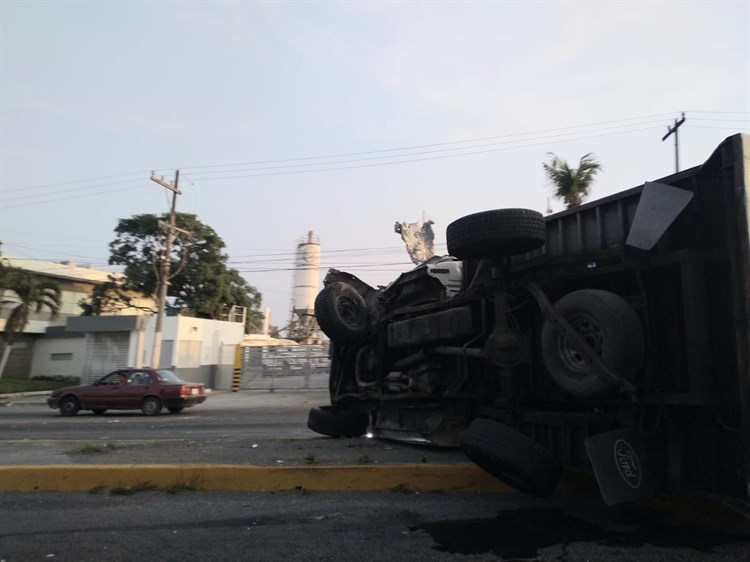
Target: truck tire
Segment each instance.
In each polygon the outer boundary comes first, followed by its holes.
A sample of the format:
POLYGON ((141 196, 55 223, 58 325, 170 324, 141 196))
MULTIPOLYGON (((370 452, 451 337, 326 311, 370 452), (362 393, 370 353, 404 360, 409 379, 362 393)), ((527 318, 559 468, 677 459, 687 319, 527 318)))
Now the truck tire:
POLYGON ((333 437, 358 437, 365 434, 369 425, 369 416, 363 413, 354 411, 336 411, 330 406, 313 407, 309 412, 307 425, 309 429, 320 434, 333 437))
MULTIPOLYGON (((555 304, 555 310, 571 324, 599 357, 607 368, 622 379, 633 380, 643 364, 645 352, 644 335, 640 320, 635 310, 621 297, 611 292, 599 290, 580 290, 567 294, 555 304)), ((615 393, 620 387, 616 382, 599 377, 582 355, 567 341, 561 332, 553 323, 546 321, 541 333, 541 346, 544 362, 550 375, 559 387, 576 397, 583 399, 601 398, 615 393)))
POLYGON ((505 257, 533 251, 546 243, 546 226, 542 213, 527 209, 495 209, 464 216, 449 224, 446 232, 448 251, 450 255, 460 259, 488 259, 505 257))
POLYGON ((525 493, 541 497, 546 497, 552 494, 560 478, 562 471, 561 465, 547 449, 522 433, 500 422, 484 418, 479 418, 472 421, 462 437, 461 447, 466 455, 481 468, 496 478, 525 493))
POLYGON ((368 332, 369 316, 364 298, 349 284, 342 282, 335 282, 325 286, 315 299, 315 316, 320 327, 327 336, 335 342, 347 344, 356 343, 365 338, 368 332))

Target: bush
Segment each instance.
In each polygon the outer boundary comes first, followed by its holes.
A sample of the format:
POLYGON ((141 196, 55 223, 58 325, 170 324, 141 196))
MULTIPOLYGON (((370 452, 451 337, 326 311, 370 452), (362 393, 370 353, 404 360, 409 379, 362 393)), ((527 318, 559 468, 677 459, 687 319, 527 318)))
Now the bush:
POLYGON ((45 381, 64 382, 68 385, 75 385, 80 384, 80 377, 69 376, 63 375, 38 375, 33 377, 29 380, 40 381, 45 381))
POLYGON ((6 394, 37 391, 50 391, 59 388, 78 384, 78 378, 72 377, 70 378, 63 378, 59 380, 37 380, 4 378, 0 378, 0 394, 6 394))

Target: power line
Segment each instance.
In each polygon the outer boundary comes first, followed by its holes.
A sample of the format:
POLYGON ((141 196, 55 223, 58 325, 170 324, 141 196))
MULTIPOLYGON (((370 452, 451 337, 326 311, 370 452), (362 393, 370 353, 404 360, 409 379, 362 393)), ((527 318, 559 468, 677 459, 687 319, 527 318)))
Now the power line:
MULTIPOLYGON (((125 180, 123 181, 106 183, 104 184, 99 184, 91 186, 86 186, 55 191, 56 192, 44 195, 34 194, 24 195, 11 197, 12 200, 35 198, 66 193, 70 193, 92 189, 96 189, 109 186, 127 184, 133 187, 145 185, 142 181, 132 180, 125 180)), ((29 189, 19 188, 18 189, 4 190, 8 193, 23 191, 24 193, 29 189)))
MULTIPOLYGON (((473 145, 464 147, 446 148, 407 153, 385 156, 374 156, 363 158, 350 159, 320 163, 288 164, 280 166, 268 166, 244 169, 230 170, 225 170, 214 172, 199 172, 190 176, 194 181, 198 181, 209 178, 197 177, 209 174, 233 173, 250 171, 254 172, 259 171, 295 168, 300 168, 314 166, 328 166, 333 164, 352 163, 387 159, 400 158, 408 156, 417 156, 444 152, 475 149, 514 143, 540 140, 558 137, 563 135, 552 135, 547 137, 539 137, 531 139, 527 139, 509 140, 484 144, 473 145)), ((610 127, 603 129, 596 129, 588 132, 606 131, 613 128, 630 127, 634 125, 622 125, 624 126, 610 127)), ((662 120, 645 122, 636 125, 662 123, 662 120)), ((457 154, 454 156, 459 156, 463 154, 457 154)))
POLYGON ((671 113, 664 113, 616 120, 604 121, 587 124, 555 128, 518 133, 514 133, 454 141, 407 146, 405 147, 346 153, 309 157, 254 161, 240 163, 185 167, 181 169, 199 169, 221 167, 228 167, 274 163, 295 162, 311 160, 318 160, 343 157, 358 156, 369 154, 375 154, 387 152, 393 152, 459 144, 478 142, 506 138, 582 128, 614 123, 659 117, 673 114, 671 113))
MULTIPOLYGON (((595 135, 587 134, 596 131, 580 131, 586 135, 564 138, 564 133, 542 137, 511 140, 480 145, 440 149, 431 151, 345 160, 339 163, 354 163, 350 166, 330 166, 338 162, 315 162, 282 166, 276 166, 244 170, 225 170, 197 172, 190 176, 190 181, 196 182, 282 175, 292 175, 410 163, 475 155, 507 150, 528 148, 552 142, 566 142, 642 131, 657 128, 657 125, 621 131, 611 130, 651 123, 643 122, 604 128, 597 131, 610 131, 595 135), (403 159, 404 156, 440 153, 447 151, 466 151, 453 154, 443 154, 421 158, 403 159), (232 175, 209 178, 200 176, 223 173, 232 175), (361 163, 381 159, 391 159, 390 161, 361 163), (478 147, 496 147, 483 150, 470 150, 478 147), (281 171, 255 173, 264 169, 281 171), (301 170, 290 170, 297 167, 308 167, 301 170), (515 143, 515 146, 496 146, 515 143), (244 171, 254 172, 245 174, 236 174, 244 171)), ((144 183, 134 180, 126 180, 117 182, 79 187, 47 194, 46 196, 96 189, 112 185, 129 184, 129 187, 50 199, 40 199, 40 195, 23 195, 5 200, 4 208, 13 208, 51 203, 130 190, 135 188, 146 187, 144 183), (27 202, 18 202, 24 199, 34 199, 27 202)), ((409 147, 325 156, 278 160, 259 161, 255 163, 290 162, 330 158, 338 156, 372 154, 401 151, 413 148, 440 146, 534 134, 546 131, 513 134, 460 141, 454 141, 409 147)), ((547 132, 580 128, 603 124, 637 120, 666 114, 654 114, 656 115, 601 122, 585 125, 548 129, 547 132)), ((35 186, 39 189, 85 182, 95 180, 90 179, 35 186)), ((236 166, 241 164, 220 165, 188 168, 195 169, 236 166)), ((6 193, 22 191, 26 191, 35 187, 5 190, 6 193)), ((124 177, 133 173, 101 177, 102 179, 124 177)), ((696 126, 694 128, 710 128, 725 129, 724 127, 696 126)), ((727 120, 704 119, 696 118, 703 121, 713 121, 726 122, 727 120)), ((714 112, 729 114, 745 114, 742 112, 714 112)))
MULTIPOLYGON (((236 179, 252 177, 262 177, 284 175, 292 175, 352 169, 365 168, 426 161, 453 158, 516 149, 528 148, 536 146, 540 146, 547 143, 537 143, 527 145, 490 149, 459 154, 454 154, 428 157, 422 158, 365 164, 304 170, 273 172, 244 174, 240 175, 224 176, 212 178, 191 178, 191 182, 211 181, 215 181, 227 179, 236 179)), ((556 142, 566 142, 633 132, 661 128, 661 125, 655 125, 644 128, 582 137, 556 140, 556 142)))
POLYGON ((24 191, 34 189, 40 189, 50 187, 69 185, 80 183, 110 179, 135 175, 142 175, 150 173, 151 169, 146 171, 132 172, 107 176, 104 176, 93 178, 46 184, 24 187, 26 188, 17 188, 9 190, 5 190, 6 192, 19 191, 24 191))
POLYGON ((27 206, 38 205, 75 199, 93 196, 104 195, 124 191, 131 191, 134 187, 128 187, 126 188, 118 189, 72 196, 54 199, 39 201, 33 201, 25 203, 20 203, 7 205, 3 205, 4 208, 14 208, 27 206))
MULTIPOLYGON (((240 163, 182 167, 181 169, 196 170, 210 168, 224 168, 249 165, 290 162, 297 162, 311 160, 321 160, 325 159, 400 151, 468 143, 518 136, 522 136, 566 130, 579 129, 601 125, 661 117, 673 113, 656 114, 590 123, 581 125, 577 125, 509 134, 452 141, 425 144, 394 148, 316 156, 254 161, 240 163)), ((155 169, 161 172, 173 172, 175 168, 154 168, 146 170, 61 182, 35 185, 22 188, 6 189, 5 193, 20 191, 24 191, 98 181, 137 175, 144 175, 155 169)), ((733 113, 731 112, 719 112, 723 113, 733 113)))

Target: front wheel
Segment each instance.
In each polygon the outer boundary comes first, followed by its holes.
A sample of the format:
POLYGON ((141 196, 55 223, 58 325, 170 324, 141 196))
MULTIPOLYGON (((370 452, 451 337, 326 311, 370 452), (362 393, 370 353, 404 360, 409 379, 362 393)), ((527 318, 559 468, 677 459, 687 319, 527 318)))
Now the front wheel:
POLYGON ((147 397, 142 403, 141 409, 143 414, 147 416, 154 416, 160 413, 162 407, 162 403, 158 398, 154 397, 147 397))
POLYGON ((73 416, 77 414, 80 409, 80 405, 77 399, 73 396, 69 396, 64 398, 60 402, 59 407, 61 415, 66 416, 73 416))
POLYGON ((350 284, 343 282, 334 282, 323 288, 316 298, 314 306, 316 320, 323 331, 332 341, 347 344, 355 343, 362 340, 368 335, 369 315, 364 298, 350 284))
POLYGON ((365 434, 369 425, 369 416, 360 412, 352 411, 336 411, 330 406, 313 407, 308 414, 308 428, 317 433, 328 436, 337 437, 358 437, 365 434))
POLYGON ((546 497, 552 494, 562 473, 561 465, 548 450, 524 434, 495 420, 478 418, 469 425, 462 438, 461 446, 465 454, 482 469, 498 479, 521 491, 535 496, 546 497))

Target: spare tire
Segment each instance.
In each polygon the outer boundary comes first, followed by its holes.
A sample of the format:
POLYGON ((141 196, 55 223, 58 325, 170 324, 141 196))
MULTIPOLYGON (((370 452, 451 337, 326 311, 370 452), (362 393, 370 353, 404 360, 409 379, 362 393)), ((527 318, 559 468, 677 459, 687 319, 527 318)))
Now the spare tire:
POLYGON ((324 333, 334 342, 347 344, 356 343, 364 339, 368 333, 369 315, 364 299, 350 284, 343 282, 335 282, 325 286, 315 299, 315 314, 318 324, 324 333))
POLYGON ((313 407, 309 412, 307 425, 309 429, 323 435, 335 437, 358 437, 365 434, 369 425, 369 416, 363 413, 356 411, 336 411, 330 406, 313 407))
POLYGON ((450 255, 460 259, 485 259, 500 258, 533 251, 546 243, 546 227, 543 215, 539 212, 527 209, 495 209, 464 216, 449 224, 446 232, 448 251, 450 255))
MULTIPOLYGON (((645 344, 642 326, 636 311, 619 295, 604 290, 580 290, 567 294, 555 304, 555 309, 579 334, 608 369, 622 379, 633 380, 644 363, 645 344)), ((551 377, 563 390, 581 399, 588 399, 605 397, 618 391, 621 387, 615 381, 600 377, 575 347, 570 344, 556 325, 546 320, 541 333, 541 345, 544 362, 551 377)))
POLYGON ((562 471, 561 465, 548 450, 524 434, 493 419, 479 418, 472 421, 462 437, 461 447, 466 455, 480 467, 498 479, 521 491, 534 496, 546 497, 552 494, 560 478, 562 471))

